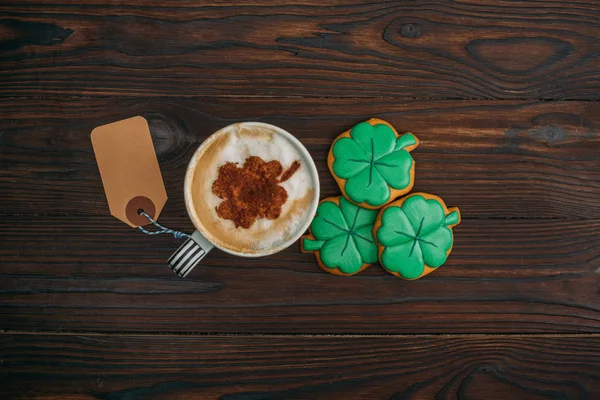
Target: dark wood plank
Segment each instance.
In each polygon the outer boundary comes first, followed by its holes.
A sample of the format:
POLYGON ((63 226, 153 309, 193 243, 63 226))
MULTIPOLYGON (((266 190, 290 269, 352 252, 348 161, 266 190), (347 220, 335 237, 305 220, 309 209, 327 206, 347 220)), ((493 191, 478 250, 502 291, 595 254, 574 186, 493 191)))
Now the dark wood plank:
MULTIPOLYGON (((0 223, 0 328, 14 330, 60 330, 120 332, 288 332, 292 333, 507 332, 600 332, 599 286, 598 261, 600 257, 600 220, 495 220, 467 219, 457 228, 455 249, 447 264, 425 279, 414 282, 406 282, 387 274, 377 265, 351 278, 327 275, 317 265, 312 255, 300 253, 297 243, 284 252, 262 259, 243 259, 214 250, 186 280, 177 277, 166 267, 166 260, 181 242, 169 237, 149 238, 109 218, 53 217, 15 217, 4 217, 0 223)), ((163 218, 167 226, 192 229, 184 216, 163 218)))
POLYGON ((0 310, 4 329, 48 329, 57 330, 202 332, 599 332, 598 294, 599 223, 600 200, 599 104, 588 102, 399 101, 390 99, 207 99, 54 99, 5 99, 0 102, 0 130, 2 145, 0 176, 1 303, 0 310), (148 118, 170 197, 160 222, 178 229, 190 230, 180 190, 186 165, 194 149, 208 134, 232 122, 256 119, 286 127, 307 145, 320 168, 323 197, 339 193, 325 166, 325 156, 332 138, 355 123, 374 115, 389 120, 401 130, 412 130, 423 140, 417 152, 417 189, 436 193, 463 210, 464 222, 457 230, 456 248, 448 264, 428 279, 407 284, 374 268, 354 278, 331 277, 318 269, 311 255, 300 254, 297 245, 265 260, 244 260, 215 251, 189 281, 174 277, 163 263, 178 244, 172 238, 146 238, 110 217, 88 136, 92 127, 140 113, 148 118))
POLYGON ((423 144, 413 153, 417 162, 416 189, 441 195, 449 205, 460 207, 465 218, 597 218, 600 213, 600 134, 600 104, 593 102, 402 101, 395 99, 182 99, 157 98, 113 99, 52 98, 48 99, 0 99, 0 128, 2 156, 0 160, 0 215, 87 215, 107 216, 107 206, 89 138, 90 131, 96 126, 138 114, 143 115, 149 120, 169 197, 164 215, 186 215, 181 191, 187 163, 200 142, 211 133, 224 126, 237 121, 259 120, 279 125, 296 135, 309 149, 318 165, 323 196, 337 195, 339 190, 327 170, 325 159, 331 141, 340 133, 362 120, 375 116, 388 120, 401 130, 415 132, 423 144))
POLYGON ((600 99, 600 65, 597 48, 600 31, 600 7, 595 1, 505 1, 489 0, 453 2, 440 0, 373 2, 369 0, 294 1, 292 6, 283 1, 237 3, 233 6, 220 1, 198 3, 184 0, 168 2, 134 0, 121 5, 113 1, 84 0, 55 3, 49 0, 6 2, 0 5, 0 80, 4 96, 34 96, 56 94, 138 96, 142 95, 191 96, 391 96, 436 98, 569 99, 600 99))
POLYGON ((1 334, 0 339, 0 390, 5 398, 16 399, 210 399, 234 400, 317 399, 540 399, 594 399, 600 397, 600 337, 512 337, 490 336, 450 337, 302 337, 136 336, 1 334))

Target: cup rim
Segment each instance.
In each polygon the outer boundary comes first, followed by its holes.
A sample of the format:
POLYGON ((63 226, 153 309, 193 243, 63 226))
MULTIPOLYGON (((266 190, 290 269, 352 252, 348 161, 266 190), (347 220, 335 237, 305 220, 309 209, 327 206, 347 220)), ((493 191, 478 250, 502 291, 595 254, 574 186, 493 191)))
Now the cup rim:
POLYGON ((225 252, 234 255, 247 258, 254 258, 268 256, 282 251, 287 248, 299 239, 306 232, 316 213, 320 196, 320 185, 318 171, 312 157, 304 145, 293 135, 280 127, 270 124, 262 122, 249 121, 231 124, 221 128, 205 139, 195 151, 187 166, 184 184, 184 195, 185 203, 188 215, 197 230, 209 241, 216 247, 225 252), (212 236, 199 221, 199 217, 193 204, 191 189, 194 173, 200 157, 205 149, 218 137, 229 131, 236 125, 244 125, 254 127, 261 127, 271 129, 284 137, 291 142, 304 159, 315 182, 315 195, 313 201, 310 206, 308 217, 298 230, 296 234, 280 245, 266 251, 258 253, 244 253, 225 248, 211 240, 212 236))

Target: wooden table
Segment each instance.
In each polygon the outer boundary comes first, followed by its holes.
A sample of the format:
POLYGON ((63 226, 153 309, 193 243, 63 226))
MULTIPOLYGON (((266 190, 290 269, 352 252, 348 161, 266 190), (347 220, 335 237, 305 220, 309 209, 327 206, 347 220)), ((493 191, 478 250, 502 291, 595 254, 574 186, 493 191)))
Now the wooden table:
POLYGON ((438 0, 376 2, 361 0, 240 1, 235 7, 223 1, 93 0, 25 0, 9 3, 0 6, 0 399, 435 399, 600 399, 600 11, 600 2, 476 0, 454 2, 438 0), (110 216, 88 134, 96 126, 135 115, 148 118, 169 198, 160 221, 171 228, 192 231, 183 203, 182 186, 186 165, 195 149, 211 132, 236 121, 263 121, 280 126, 297 136, 312 153, 320 173, 322 197, 339 193, 326 168, 326 155, 333 137, 364 119, 376 116, 418 136, 416 190, 440 194, 450 206, 460 206, 464 220, 456 230, 456 247, 447 264, 421 281, 405 282, 374 267, 350 279, 321 272, 312 255, 302 254, 297 243, 282 253, 262 259, 241 259, 216 250, 186 279, 177 278, 165 264, 180 242, 171 237, 145 237, 110 216))

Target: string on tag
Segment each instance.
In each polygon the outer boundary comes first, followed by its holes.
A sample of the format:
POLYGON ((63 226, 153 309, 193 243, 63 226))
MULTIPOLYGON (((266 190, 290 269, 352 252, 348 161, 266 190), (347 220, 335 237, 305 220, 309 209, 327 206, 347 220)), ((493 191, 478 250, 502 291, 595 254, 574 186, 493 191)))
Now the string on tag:
POLYGON ((141 226, 137 227, 140 231, 148 235, 168 234, 172 234, 176 239, 190 238, 191 236, 183 232, 174 230, 167 228, 160 224, 156 221, 148 214, 144 210, 138 210, 138 214, 143 216, 147 218, 152 224, 159 229, 155 231, 150 231, 141 226))

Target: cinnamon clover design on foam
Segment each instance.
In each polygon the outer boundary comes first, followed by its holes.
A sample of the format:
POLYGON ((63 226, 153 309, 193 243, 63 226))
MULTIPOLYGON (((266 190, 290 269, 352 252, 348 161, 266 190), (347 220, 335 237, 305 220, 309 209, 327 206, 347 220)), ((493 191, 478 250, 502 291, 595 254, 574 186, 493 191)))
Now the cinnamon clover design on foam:
POLYGON ((455 207, 449 209, 441 198, 432 194, 416 193, 403 197, 414 187, 415 163, 410 152, 419 145, 419 140, 411 133, 399 134, 388 122, 374 118, 357 125, 340 135, 334 140, 328 156, 328 166, 344 197, 333 197, 322 200, 309 229, 310 233, 302 238, 302 251, 314 253, 321 268, 332 274, 349 276, 356 274, 378 261, 387 272, 404 279, 411 280, 423 277, 445 263, 452 250, 454 242, 453 228, 461 222, 460 211, 455 207))

